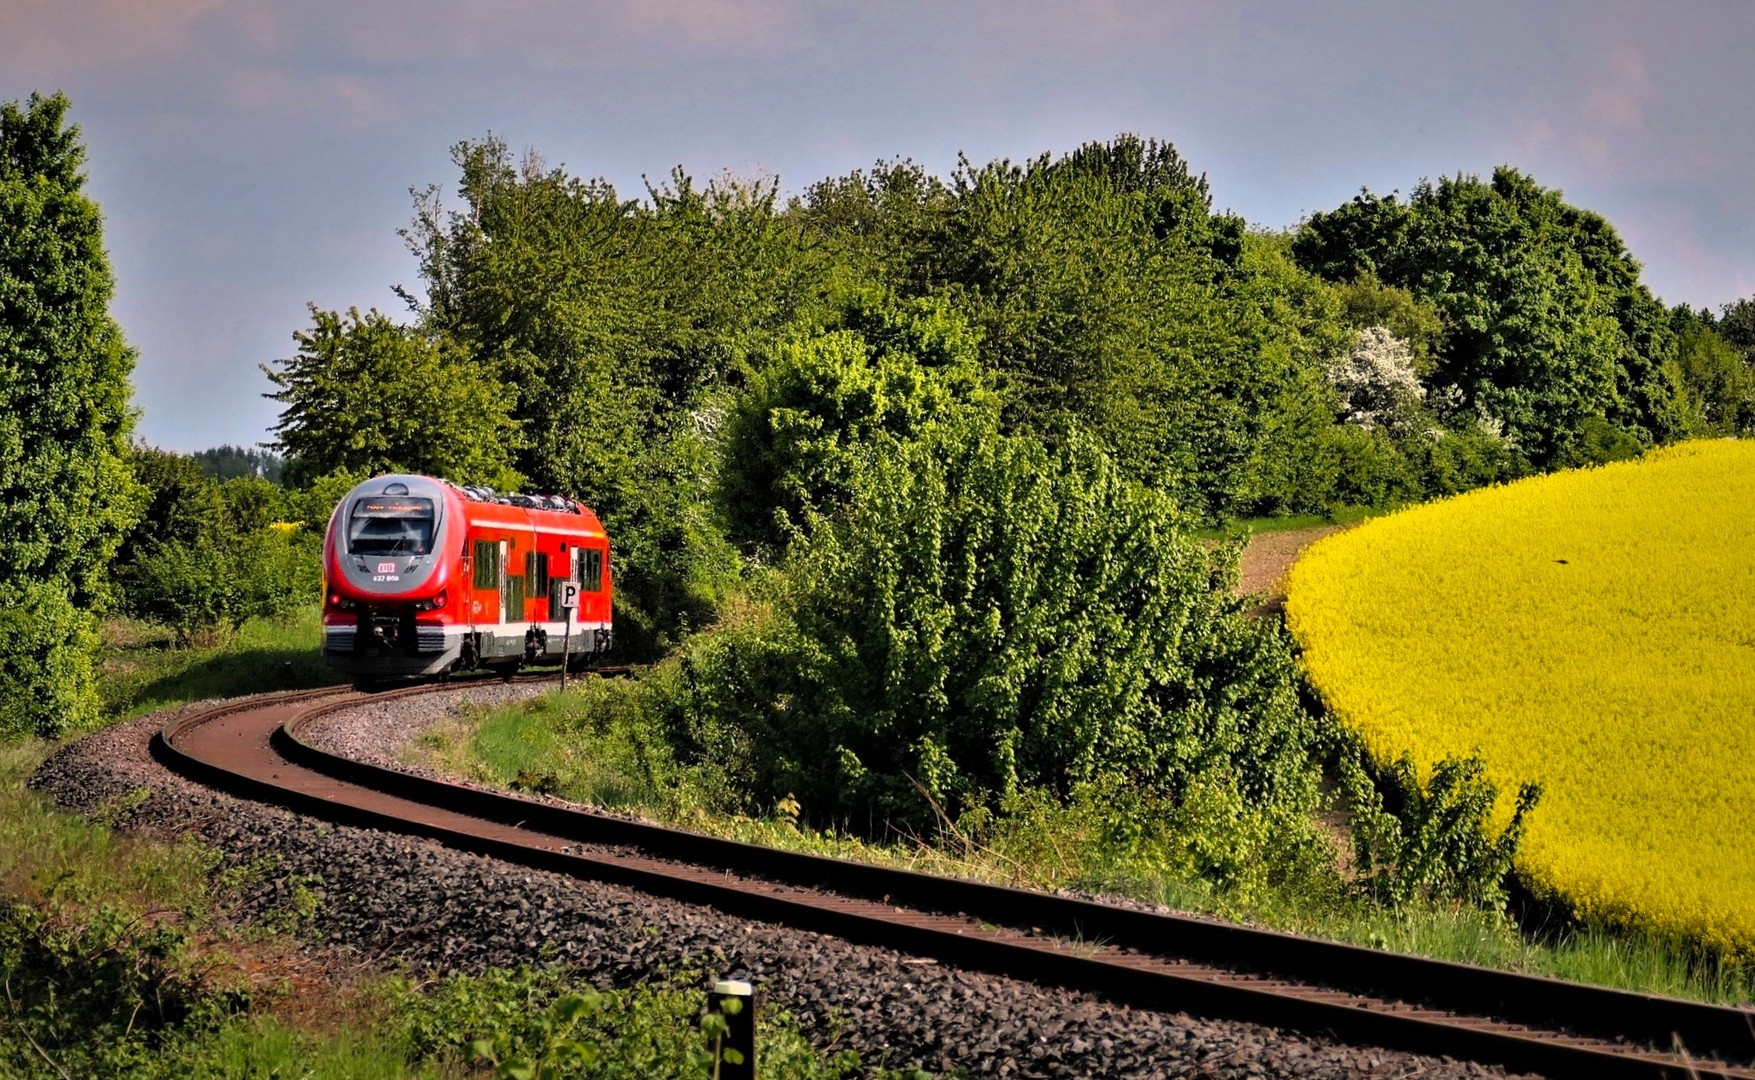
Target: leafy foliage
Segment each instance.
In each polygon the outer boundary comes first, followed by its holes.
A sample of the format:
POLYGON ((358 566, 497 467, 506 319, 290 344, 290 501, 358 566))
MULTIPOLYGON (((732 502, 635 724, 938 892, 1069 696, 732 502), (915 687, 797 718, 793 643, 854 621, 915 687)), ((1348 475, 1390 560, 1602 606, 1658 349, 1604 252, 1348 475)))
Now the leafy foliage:
POLYGON ((1508 820, 1495 828, 1498 789, 1486 776, 1485 763, 1478 757, 1448 757, 1435 764, 1424 779, 1411 754, 1375 770, 1355 745, 1341 754, 1339 774, 1349 805, 1358 883, 1380 901, 1399 906, 1415 900, 1460 902, 1493 910, 1503 909, 1507 898, 1505 882, 1523 835, 1527 817, 1540 798, 1539 784, 1521 784, 1508 820))
MULTIPOLYGON (((867 332, 893 346, 875 354, 863 333, 841 330, 784 340, 735 404, 726 426, 718 493, 734 538, 779 550, 817 514, 836 514, 845 508, 871 445, 881 437, 911 442, 972 409, 991 405, 960 324, 941 307, 917 306, 898 314, 922 319, 910 326, 871 326, 867 332), (932 362, 932 367, 915 358, 916 341, 932 362)), ((877 320, 852 319, 858 325, 877 320)))
POLYGON ((759 621, 722 633, 690 655, 693 711, 744 733, 754 789, 766 801, 792 792, 812 815, 927 824, 931 799, 955 812, 1035 787, 1062 795, 1079 783, 1117 777, 1177 797, 1198 777, 1235 785, 1253 805, 1272 810, 1306 808, 1315 796, 1308 721, 1291 694, 1291 661, 1272 626, 1243 620, 1228 593, 1229 562, 1186 537, 1186 519, 1162 496, 1128 481, 1088 440, 1072 436, 1057 451, 974 424, 913 442, 879 441, 845 518, 815 531, 794 553, 772 624, 759 621))
POLYGON ((1499 421, 1519 449, 1543 465, 1591 461, 1582 431, 1590 419, 1613 426, 1643 447, 1683 433, 1667 366, 1675 347, 1664 310, 1638 280, 1638 268, 1612 227, 1598 215, 1571 206, 1514 169, 1501 167, 1488 182, 1465 176, 1420 182, 1408 200, 1366 192, 1334 211, 1312 215, 1292 246, 1299 264, 1331 281, 1346 282, 1367 274, 1437 309, 1446 327, 1432 379, 1439 388, 1454 388, 1465 405, 1499 421))
POLYGON ((0 980, 5 986, 0 1002, 0 1028, 11 1036, 0 1040, 0 1063, 13 1075, 49 1074, 45 1062, 65 1076, 70 1066, 83 1075, 115 1075, 139 1064, 166 1036, 215 1009, 208 989, 186 963, 188 935, 170 926, 143 924, 135 912, 108 905, 69 925, 59 924, 40 908, 8 899, 0 902, 0 980))
POLYGON ((281 616, 317 597, 321 588, 317 540, 339 493, 320 483, 305 493, 290 493, 261 477, 243 476, 220 483, 210 479, 194 457, 142 446, 131 449, 129 463, 144 495, 143 512, 119 550, 113 578, 121 588, 121 609, 129 614, 171 628, 181 646, 237 629, 252 616, 281 616), (301 528, 285 519, 302 517, 305 503, 327 499, 314 528, 301 528))
POLYGON ((1172 493, 1187 507, 1214 516, 1274 508, 1297 500, 1278 482, 1271 461, 1296 455, 1328 420, 1320 363, 1346 344, 1328 294, 1290 266, 1272 243, 1247 235, 1242 219, 1211 213, 1206 186, 1168 144, 1123 136, 1107 144, 1091 143, 1057 159, 1044 155, 1021 166, 1002 161, 979 167, 964 162, 951 180, 944 210, 928 217, 909 286, 947 298, 981 333, 981 362, 996 375, 1010 428, 1053 438, 1074 425, 1093 434, 1135 476, 1172 493))
POLYGON ((250 617, 283 615, 316 598, 321 588, 320 561, 315 537, 292 535, 270 527, 191 542, 156 543, 128 568, 124 581, 129 612, 175 630, 179 645, 188 646, 199 637, 219 631, 237 631, 250 617))
POLYGON ((134 491, 124 461, 130 419, 127 379, 135 358, 107 310, 114 284, 103 246, 100 208, 84 194, 83 151, 77 127, 66 124, 67 98, 33 95, 22 108, 15 102, 0 105, 0 494, 0 597, 14 632, 0 639, 0 735, 61 733, 95 718, 89 656, 93 638, 84 610, 104 598, 101 574, 133 512, 134 491))
POLYGON ((1725 306, 1717 323, 1717 329, 1726 341, 1743 352, 1745 356, 1755 363, 1755 297, 1740 299, 1725 306))
POLYGON ((197 461, 186 455, 146 446, 131 447, 127 462, 142 496, 138 517, 124 537, 115 559, 119 567, 133 564, 148 548, 161 543, 193 544, 210 543, 229 531, 229 508, 220 486, 209 479, 197 461))
POLYGON ((455 147, 466 213, 446 213, 432 190, 418 201, 416 221, 406 235, 422 264, 430 298, 424 319, 507 386, 524 438, 517 465, 537 486, 576 495, 597 510, 618 546, 618 640, 642 652, 659 647, 702 619, 737 572, 736 560, 711 517, 700 512, 711 484, 709 438, 720 410, 712 395, 742 367, 752 347, 787 325, 810 301, 799 231, 777 211, 774 185, 727 180, 700 187, 679 171, 642 202, 623 200, 606 181, 581 181, 530 156, 515 164, 504 142, 491 137, 455 147))
POLYGON ((1690 431, 1701 434, 1734 435, 1755 431, 1755 348, 1740 350, 1722 331, 1730 328, 1724 323, 1717 323, 1707 311, 1696 312, 1684 305, 1672 311, 1672 324, 1678 343, 1674 372, 1678 390, 1678 403, 1690 431))
MULTIPOLYGON (((630 990, 601 990, 579 983, 559 968, 522 968, 446 978, 424 993, 406 989, 400 994, 395 1021, 408 1033, 411 1060, 442 1060, 460 1050, 488 1064, 496 1077, 512 1080, 692 1078, 713 1075, 712 1018, 699 1015, 703 996, 680 979, 650 983, 630 990)), ((833 1080, 865 1073, 855 1052, 818 1053, 803 1040, 794 1021, 785 1012, 762 1015, 758 1034, 759 1074, 784 1080, 833 1080)), ((900 1074, 879 1071, 878 1075, 901 1080, 900 1074)))
POLYGON ((1409 290, 1383 284, 1372 271, 1366 270, 1350 281, 1337 283, 1334 290, 1342 308, 1342 318, 1353 329, 1362 331, 1375 327, 1383 328, 1409 347, 1415 372, 1423 377, 1431 375, 1444 340, 1444 324, 1441 314, 1431 304, 1418 300, 1409 290))
POLYGON ((5 646, 0 652, 0 737, 33 735, 51 739, 97 720, 98 701, 93 675, 93 656, 98 636, 90 616, 76 608, 64 591, 51 585, 17 581, 0 584, 0 630, 5 646))
POLYGON ((512 488, 518 485, 511 466, 519 441, 506 396, 465 356, 443 339, 395 324, 376 309, 363 316, 354 308, 344 316, 311 306, 312 329, 295 333, 298 354, 263 370, 278 389, 269 396, 285 407, 275 427, 276 448, 288 453, 295 478, 307 479, 340 470, 366 474, 405 470, 441 476, 456 482, 512 488))

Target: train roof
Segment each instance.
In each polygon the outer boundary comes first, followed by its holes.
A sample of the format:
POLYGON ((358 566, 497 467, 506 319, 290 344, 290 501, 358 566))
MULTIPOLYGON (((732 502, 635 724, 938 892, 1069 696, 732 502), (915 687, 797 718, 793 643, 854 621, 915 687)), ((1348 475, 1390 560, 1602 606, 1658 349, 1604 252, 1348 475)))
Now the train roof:
POLYGON ((488 524, 511 528, 594 537, 606 537, 602 523, 591 509, 578 501, 564 496, 511 494, 499 493, 490 488, 455 484, 443 479, 412 474, 389 474, 372 478, 356 486, 344 500, 380 494, 434 496, 447 491, 462 504, 465 521, 471 524, 488 524))
POLYGON ((533 529, 545 532, 574 534, 590 537, 603 537, 607 534, 597 516, 590 509, 579 505, 576 510, 564 511, 504 502, 472 501, 466 499, 463 503, 465 519, 471 524, 488 524, 511 528, 533 529))
POLYGON ((564 496, 511 494, 500 493, 486 487, 448 484, 463 500, 466 520, 472 523, 488 523, 511 527, 535 528, 542 531, 580 534, 591 537, 606 536, 603 526, 593 511, 578 501, 564 496))

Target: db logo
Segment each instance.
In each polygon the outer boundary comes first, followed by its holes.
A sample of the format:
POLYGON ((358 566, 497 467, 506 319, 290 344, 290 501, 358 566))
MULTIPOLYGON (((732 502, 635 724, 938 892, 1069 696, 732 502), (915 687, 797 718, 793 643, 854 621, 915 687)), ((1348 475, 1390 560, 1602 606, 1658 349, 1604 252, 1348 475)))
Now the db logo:
POLYGON ((382 562, 377 564, 376 573, 383 574, 387 574, 395 572, 396 566, 395 562, 382 562))

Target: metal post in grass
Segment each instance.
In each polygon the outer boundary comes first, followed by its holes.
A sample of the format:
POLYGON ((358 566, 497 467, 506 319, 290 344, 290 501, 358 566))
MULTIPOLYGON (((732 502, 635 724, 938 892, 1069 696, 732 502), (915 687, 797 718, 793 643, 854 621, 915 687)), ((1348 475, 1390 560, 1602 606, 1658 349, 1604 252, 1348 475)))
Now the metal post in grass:
POLYGON ((755 1035, 756 1013, 753 985, 748 981, 723 979, 716 982, 708 1001, 708 1015, 702 1026, 714 1049, 710 1080, 755 1080, 755 1035))
POLYGON ((561 584, 558 597, 565 617, 565 628, 561 677, 561 690, 564 695, 567 689, 567 677, 571 662, 571 652, 570 643, 574 612, 578 605, 579 583, 569 579, 561 584))

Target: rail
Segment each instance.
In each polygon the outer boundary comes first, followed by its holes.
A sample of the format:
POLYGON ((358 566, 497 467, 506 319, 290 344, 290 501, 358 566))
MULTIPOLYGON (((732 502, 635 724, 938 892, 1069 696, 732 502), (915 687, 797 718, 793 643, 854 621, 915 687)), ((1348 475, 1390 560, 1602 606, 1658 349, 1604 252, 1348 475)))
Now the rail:
POLYGON ((165 765, 206 784, 336 822, 420 835, 469 851, 582 878, 608 881, 762 921, 828 933, 983 971, 1092 993, 1132 1005, 1269 1024, 1353 1042, 1469 1060, 1555 1076, 1654 1078, 1714 1075, 1755 1078, 1755 1012, 1409 956, 1221 922, 752 845, 433 779, 332 754, 299 737, 301 730, 322 717, 375 700, 431 693, 443 686, 424 686, 370 695, 341 690, 299 692, 219 705, 171 723, 154 741, 153 752, 165 765))

